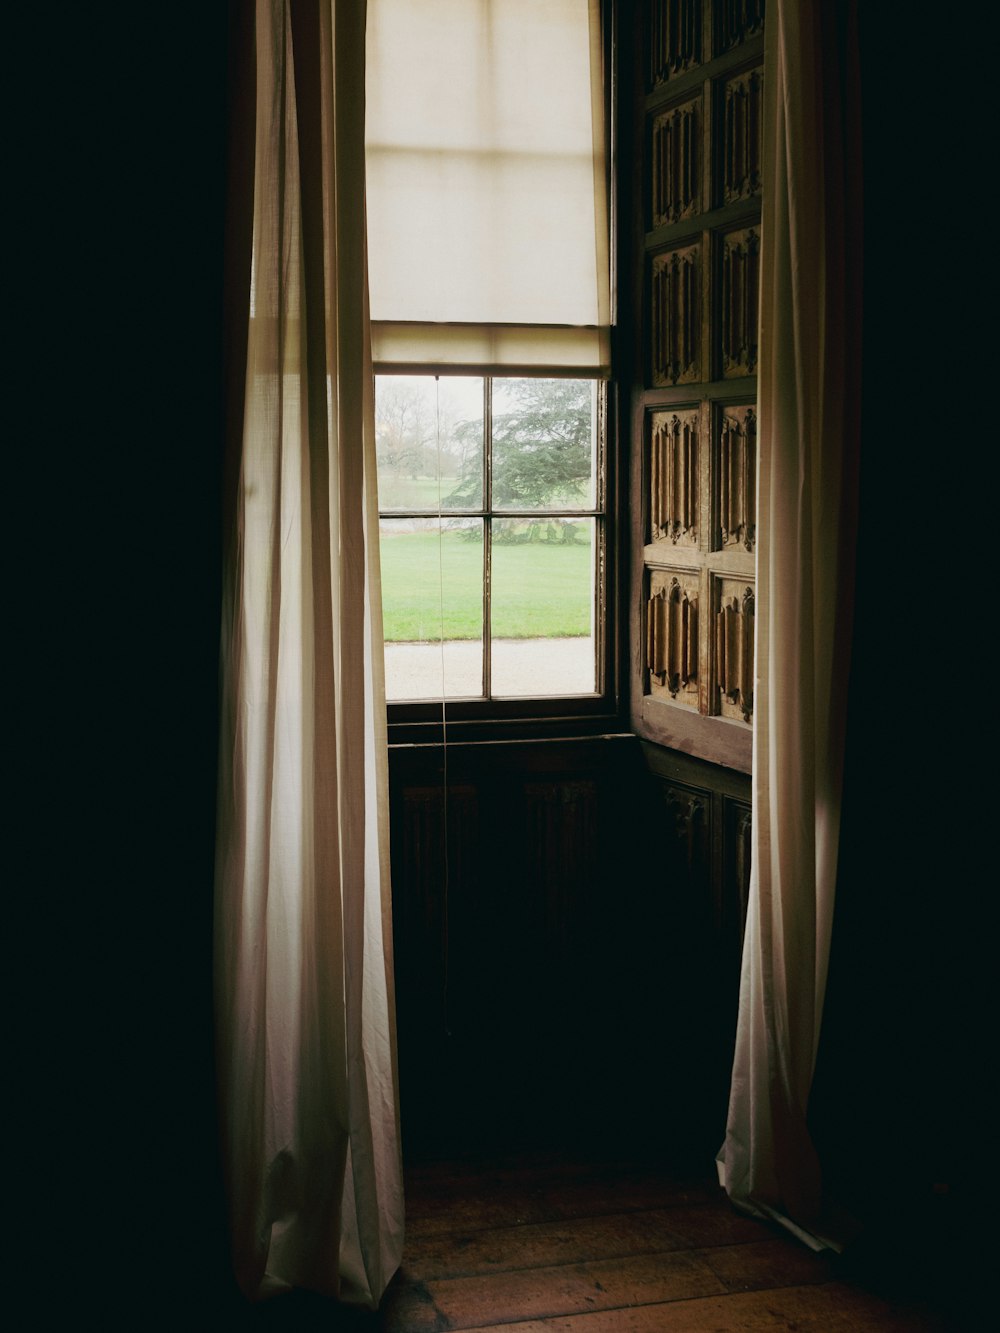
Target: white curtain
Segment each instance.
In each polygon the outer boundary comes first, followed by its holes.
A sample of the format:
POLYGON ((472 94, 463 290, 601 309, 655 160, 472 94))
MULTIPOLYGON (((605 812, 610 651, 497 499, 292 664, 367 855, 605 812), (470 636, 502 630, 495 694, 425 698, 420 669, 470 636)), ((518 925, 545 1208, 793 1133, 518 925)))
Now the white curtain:
POLYGON ((768 6, 765 42, 765 163, 762 232, 759 499, 753 788, 754 818, 750 899, 743 954, 738 1027, 725 1143, 719 1157, 719 1176, 733 1201, 748 1211, 777 1219, 814 1247, 838 1243, 835 1226, 825 1214, 820 1167, 808 1129, 808 1102, 820 1033, 836 883, 855 535, 858 437, 860 201, 855 151, 857 104, 848 6, 825 0, 780 0, 768 6))
POLYGON ((255 11, 255 152, 253 166, 253 250, 241 454, 230 503, 221 663, 223 708, 217 873, 216 972, 221 1123, 235 1266, 241 1288, 251 1299, 285 1284, 309 1288, 351 1303, 375 1306, 400 1260, 403 1230, 390 929, 385 722, 375 486, 373 403, 365 258, 364 165, 365 0, 257 0, 255 11))

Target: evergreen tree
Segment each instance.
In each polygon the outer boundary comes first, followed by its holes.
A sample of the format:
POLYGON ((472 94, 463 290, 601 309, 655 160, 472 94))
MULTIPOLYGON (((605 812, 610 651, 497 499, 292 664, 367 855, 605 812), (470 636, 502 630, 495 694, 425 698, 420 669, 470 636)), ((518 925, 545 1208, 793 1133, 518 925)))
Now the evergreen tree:
MULTIPOLYGON (((526 379, 505 381, 502 392, 496 392, 492 426, 493 452, 492 469, 494 507, 531 509, 563 502, 568 508, 580 505, 592 470, 592 386, 590 381, 526 379)), ((458 484, 448 498, 448 505, 476 507, 481 493, 481 424, 475 420, 458 424, 454 436, 463 446, 463 460, 458 484)))

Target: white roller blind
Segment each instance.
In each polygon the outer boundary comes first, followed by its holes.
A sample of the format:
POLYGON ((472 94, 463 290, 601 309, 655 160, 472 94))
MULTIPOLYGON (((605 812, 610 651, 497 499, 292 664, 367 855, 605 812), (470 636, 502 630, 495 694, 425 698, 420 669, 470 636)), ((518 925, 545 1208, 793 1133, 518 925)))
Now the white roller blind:
POLYGON ((383 367, 425 364, 490 371, 609 372, 609 272, 599 0, 368 0, 366 140, 369 272, 375 362, 383 367))

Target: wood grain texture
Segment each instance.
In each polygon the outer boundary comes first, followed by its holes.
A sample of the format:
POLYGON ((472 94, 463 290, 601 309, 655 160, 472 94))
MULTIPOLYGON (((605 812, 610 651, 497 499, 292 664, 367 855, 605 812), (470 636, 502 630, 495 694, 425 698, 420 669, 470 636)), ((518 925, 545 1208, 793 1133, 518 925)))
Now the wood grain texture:
POLYGON ((441 1234, 411 1241, 407 1251, 408 1265, 423 1281, 494 1273, 514 1268, 521 1269, 583 1262, 597 1254, 613 1257, 691 1248, 671 1225, 672 1210, 654 1210, 642 1212, 580 1218, 471 1232, 441 1234))
POLYGON ((756 394, 762 157, 761 122, 763 5, 757 0, 716 0, 699 6, 699 18, 683 0, 655 0, 648 8, 650 23, 628 25, 636 79, 620 81, 622 122, 637 126, 627 157, 638 182, 627 195, 628 244, 618 246, 619 286, 636 305, 635 341, 620 369, 630 404, 631 474, 630 710, 633 729, 644 739, 748 772, 750 760, 749 713, 742 698, 720 703, 712 683, 722 672, 716 655, 726 640, 714 631, 710 592, 722 575, 753 581, 756 528, 755 462, 757 421, 745 419, 756 394), (654 600, 653 571, 666 563, 666 553, 682 572, 688 606, 698 608, 694 668, 679 672, 677 645, 662 600, 654 600), (665 449, 661 425, 672 417, 697 420, 697 450, 665 449), (690 79, 705 59, 702 83, 690 79))
POLYGON ((656 1305, 541 1320, 510 1322, 480 1327, 480 1333, 598 1333, 760 1333, 765 1330, 793 1330, 797 1333, 864 1333, 868 1330, 879 1330, 885 1333, 943 1333, 949 1326, 932 1315, 911 1310, 901 1312, 879 1298, 838 1282, 809 1288, 798 1287, 692 1300, 669 1305, 656 1305))
POLYGON ((520 1318, 534 1318, 679 1300, 725 1292, 725 1285, 695 1252, 670 1252, 526 1270, 472 1278, 430 1282, 425 1285, 437 1309, 446 1317, 448 1329, 469 1329, 493 1323, 500 1311, 508 1311, 520 1318))
POLYGON ((845 1270, 839 1256, 814 1253, 775 1226, 737 1213, 714 1181, 674 1175, 667 1167, 536 1154, 475 1161, 429 1163, 407 1170, 407 1237, 403 1266, 391 1284, 371 1333, 500 1333, 660 1333, 661 1329, 709 1333, 788 1329, 803 1333, 880 1329, 932 1333, 954 1327, 917 1301, 890 1301, 866 1287, 844 1280, 845 1270))

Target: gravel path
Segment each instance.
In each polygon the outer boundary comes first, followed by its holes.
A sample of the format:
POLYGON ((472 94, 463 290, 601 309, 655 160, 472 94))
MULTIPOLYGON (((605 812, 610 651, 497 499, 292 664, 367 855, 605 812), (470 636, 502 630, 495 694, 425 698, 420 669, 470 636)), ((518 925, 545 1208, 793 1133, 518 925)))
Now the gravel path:
MULTIPOLYGON (((588 694, 594 692, 594 642, 590 636, 571 638, 493 641, 493 695, 514 697, 588 694)), ((390 700, 442 698, 442 645, 438 643, 387 643, 385 649, 387 695, 390 700)), ((479 641, 448 641, 443 645, 444 669, 448 697, 481 696, 482 646, 479 641)))

